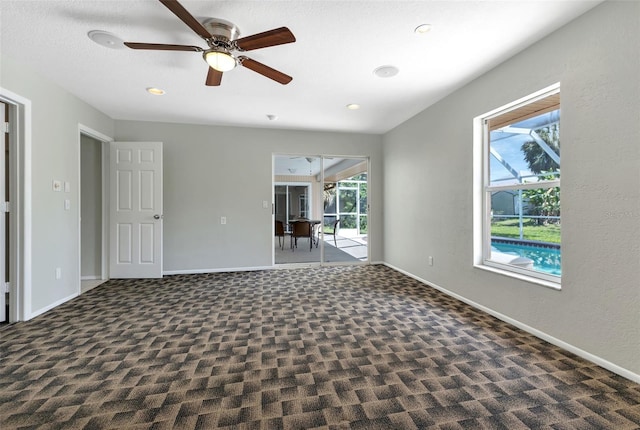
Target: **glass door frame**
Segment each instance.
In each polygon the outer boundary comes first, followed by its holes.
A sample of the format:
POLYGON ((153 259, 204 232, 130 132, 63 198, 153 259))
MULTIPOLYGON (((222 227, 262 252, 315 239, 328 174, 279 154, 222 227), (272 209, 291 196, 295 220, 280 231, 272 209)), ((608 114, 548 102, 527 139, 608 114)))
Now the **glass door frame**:
MULTIPOLYGON (((322 156, 322 167, 321 178, 323 191, 326 181, 325 174, 328 169, 324 169, 324 160, 334 159, 347 160, 360 160, 360 162, 366 162, 366 167, 367 181, 366 179, 367 194, 366 211, 362 214, 359 193, 359 186, 351 188, 356 191, 355 211, 356 221, 356 234, 360 234, 360 226, 359 219, 364 215, 367 220, 367 241, 366 245, 367 251, 366 261, 350 261, 346 262, 336 261, 326 261, 325 254, 324 228, 318 237, 322 245, 321 254, 321 261, 323 265, 349 265, 370 264, 371 260, 370 235, 370 209, 371 205, 370 200, 370 194, 371 177, 370 172, 371 162, 370 157, 366 156, 336 155, 328 155, 326 154, 322 156)), ((328 214, 325 212, 324 201, 321 205, 322 211, 323 227, 325 216, 336 216, 338 220, 344 212, 339 206, 339 196, 340 188, 336 186, 336 212, 328 214)), ((347 179, 345 178, 336 182, 336 184, 347 179)), ((354 214, 349 211, 349 215, 354 214)))
MULTIPOLYGON (((336 265, 356 265, 371 264, 371 218, 370 214, 371 202, 371 160, 369 156, 347 155, 336 155, 324 154, 320 155, 304 154, 272 153, 272 191, 273 207, 271 220, 272 228, 272 265, 286 266, 290 264, 298 266, 303 265, 338 266, 336 265), (325 160, 340 159, 345 160, 349 159, 360 160, 367 163, 366 171, 367 177, 366 183, 367 189, 367 194, 366 211, 361 214, 360 199, 357 197, 356 207, 358 218, 363 215, 366 215, 367 223, 367 255, 365 261, 325 261, 324 231, 323 231, 325 212, 323 194, 325 182, 325 160), (275 204, 276 186, 284 186, 307 186, 309 196, 307 200, 308 213, 312 214, 314 206, 319 207, 321 224, 318 228, 317 239, 319 241, 320 257, 319 262, 301 263, 275 263, 275 243, 277 239, 275 236, 275 223, 276 209, 275 204), (307 182, 299 182, 275 181, 275 162, 277 157, 302 158, 307 157, 320 160, 319 185, 320 192, 313 193, 313 188, 311 183, 307 182)), ((288 194, 285 200, 289 200, 288 194)), ((287 213, 289 209, 287 206, 287 213)))

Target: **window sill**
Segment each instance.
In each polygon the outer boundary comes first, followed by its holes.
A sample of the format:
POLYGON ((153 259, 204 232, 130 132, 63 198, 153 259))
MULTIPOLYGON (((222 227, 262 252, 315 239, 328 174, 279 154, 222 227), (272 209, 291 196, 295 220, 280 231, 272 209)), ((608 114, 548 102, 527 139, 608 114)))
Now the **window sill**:
POLYGON ((530 276, 512 271, 484 264, 474 264, 475 268, 487 271, 512 278, 534 284, 553 289, 559 291, 561 290, 561 283, 538 278, 536 277, 530 276))

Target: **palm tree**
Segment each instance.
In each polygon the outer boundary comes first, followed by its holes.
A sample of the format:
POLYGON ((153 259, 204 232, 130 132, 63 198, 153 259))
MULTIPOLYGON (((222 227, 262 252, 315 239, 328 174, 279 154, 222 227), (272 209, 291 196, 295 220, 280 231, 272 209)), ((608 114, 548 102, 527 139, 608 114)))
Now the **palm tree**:
MULTIPOLYGON (((528 164, 531 171, 535 174, 558 171, 560 167, 540 146, 535 140, 530 140, 522 144, 521 149, 528 164)), ((560 145, 558 125, 554 125, 535 130, 535 131, 548 146, 558 155, 560 155, 560 145)))
MULTIPOLYGON (((535 215, 550 216, 560 216, 560 187, 553 187, 546 189, 541 189, 525 190, 524 195, 527 198, 531 213, 535 215)), ((560 167, 542 148, 535 140, 524 142, 521 147, 530 170, 535 174, 539 175, 551 172, 559 172, 560 167)), ((535 130, 542 140, 558 155, 560 155, 560 145, 558 125, 554 125, 535 130)), ((550 221, 544 218, 536 218, 536 224, 541 225, 551 223, 558 223, 558 221, 550 221)), ((556 175, 550 175, 540 178, 551 180, 559 177, 559 173, 556 175)))

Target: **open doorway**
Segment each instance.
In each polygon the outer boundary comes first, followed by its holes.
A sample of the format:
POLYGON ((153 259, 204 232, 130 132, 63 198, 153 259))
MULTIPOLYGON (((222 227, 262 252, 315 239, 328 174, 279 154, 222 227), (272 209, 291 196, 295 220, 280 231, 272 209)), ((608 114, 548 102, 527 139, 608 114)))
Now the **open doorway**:
POLYGON ((343 157, 292 155, 274 155, 274 228, 274 265, 303 264, 356 264, 369 262, 368 211, 368 157, 343 157))
POLYGON ((0 87, 0 105, 2 109, 1 117, 3 149, 0 153, 1 157, 0 190, 2 194, 0 201, 1 211, 0 233, 2 237, 0 241, 1 265, 0 288, 3 301, 0 319, 11 323, 31 318, 31 290, 30 275, 31 247, 30 243, 31 233, 31 159, 31 103, 28 99, 0 87))
POLYGON ((107 247, 105 230, 106 226, 105 171, 106 143, 101 139, 81 132, 80 137, 80 256, 81 294, 107 281, 107 272, 106 267, 107 257, 106 253, 107 247))

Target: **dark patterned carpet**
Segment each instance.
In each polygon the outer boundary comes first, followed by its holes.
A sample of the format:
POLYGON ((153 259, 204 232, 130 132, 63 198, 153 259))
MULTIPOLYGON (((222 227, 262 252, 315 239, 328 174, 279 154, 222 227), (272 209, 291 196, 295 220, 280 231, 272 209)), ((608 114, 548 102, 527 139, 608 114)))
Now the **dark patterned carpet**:
POLYGON ((7 326, 0 331, 0 428, 87 429, 195 429, 427 429, 636 429, 640 428, 640 386, 536 338, 384 266, 362 266, 174 276, 158 280, 113 280, 31 321, 7 326))

